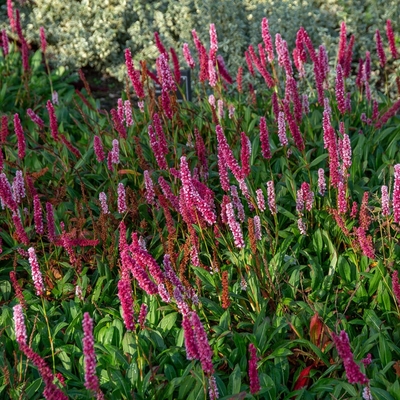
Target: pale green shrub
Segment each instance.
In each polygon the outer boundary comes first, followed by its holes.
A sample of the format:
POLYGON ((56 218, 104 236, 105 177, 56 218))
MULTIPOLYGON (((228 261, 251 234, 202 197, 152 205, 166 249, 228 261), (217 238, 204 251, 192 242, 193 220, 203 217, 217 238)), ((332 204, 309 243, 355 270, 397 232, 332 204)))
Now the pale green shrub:
MULTIPOLYGON (((279 32, 292 49, 299 26, 305 26, 316 46, 323 42, 331 55, 336 52, 340 22, 344 19, 348 26, 348 33, 356 34, 355 61, 368 50, 375 52, 374 33, 377 28, 381 30, 385 39, 384 29, 386 19, 390 18, 395 32, 399 31, 400 2, 396 0, 227 0, 84 0, 80 1, 38 0, 20 5, 24 31, 29 41, 39 43, 39 26, 44 26, 47 33, 52 62, 57 65, 63 65, 74 69, 88 65, 98 70, 106 71, 121 80, 125 77, 123 50, 129 46, 136 60, 145 59, 152 64, 158 53, 154 43, 153 32, 158 31, 166 46, 173 46, 180 52, 182 44, 187 41, 194 50, 191 33, 194 28, 207 45, 209 40, 209 23, 216 23, 220 50, 232 75, 236 74, 237 67, 244 64, 243 52, 250 43, 257 45, 261 40, 261 21, 264 16, 268 18, 272 36, 279 32)), ((1 26, 7 26, 5 4, 1 26)))

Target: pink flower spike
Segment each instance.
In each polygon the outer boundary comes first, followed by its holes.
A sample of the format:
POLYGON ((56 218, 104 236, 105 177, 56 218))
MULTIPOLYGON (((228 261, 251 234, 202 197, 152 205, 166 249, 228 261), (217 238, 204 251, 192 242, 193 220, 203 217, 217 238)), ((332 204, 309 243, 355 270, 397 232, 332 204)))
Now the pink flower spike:
POLYGON ((46 106, 47 110, 48 110, 50 122, 50 126, 51 134, 54 140, 57 141, 59 140, 58 136, 59 136, 57 120, 55 113, 54 107, 51 101, 49 100, 48 99, 46 106))
POLYGON ((394 167, 394 178, 393 199, 393 204, 394 222, 396 223, 400 223, 400 164, 396 164, 394 167))
POLYGON ((119 183, 117 193, 118 191, 118 202, 117 200, 118 206, 118 212, 120 213, 124 213, 127 211, 126 198, 125 189, 123 183, 119 183))
POLYGON ((326 191, 326 183, 325 178, 324 171, 321 167, 318 171, 318 191, 321 196, 325 196, 324 195, 326 191))
POLYGON ((40 128, 44 128, 44 122, 33 110, 29 108, 28 110, 27 108, 27 113, 31 120, 40 128))
POLYGON ((380 32, 377 28, 375 37, 376 43, 377 54, 380 61, 380 65, 383 69, 386 63, 386 57, 383 46, 382 40, 380 34, 380 32))
POLYGON ((398 274, 398 271, 394 271, 392 275, 392 288, 396 299, 399 306, 400 306, 400 286, 398 274))
POLYGON ((144 329, 145 325, 145 320, 147 315, 148 309, 147 305, 144 303, 142 303, 139 314, 138 321, 141 328, 142 329, 144 329))
POLYGON ((346 33, 346 24, 344 21, 341 23, 340 32, 339 46, 338 53, 338 64, 342 66, 343 68, 344 64, 346 55, 347 42, 346 33))
POLYGON ((248 367, 249 367, 248 372, 250 384, 250 392, 253 394, 257 393, 261 388, 258 374, 257 369, 257 359, 256 350, 255 346, 251 343, 249 346, 250 360, 249 358, 248 367))
POLYGON ((274 58, 274 55, 272 39, 270 34, 269 29, 268 19, 264 17, 262 21, 262 36, 267 54, 268 56, 268 60, 271 64, 274 58))
POLYGON ((266 208, 265 205, 265 201, 262 189, 258 189, 256 190, 257 204, 258 209, 259 207, 260 212, 264 212, 266 208))
POLYGON ((123 317, 125 326, 128 331, 133 331, 135 326, 134 321, 133 307, 132 290, 131 286, 130 279, 120 279, 118 283, 118 296, 120 300, 121 304, 123 317))
POLYGON ((345 92, 344 83, 344 79, 343 72, 342 68, 340 64, 337 65, 336 78, 336 89, 335 89, 337 105, 339 110, 341 114, 345 114, 346 112, 345 92))
POLYGON ((382 185, 381 190, 381 210, 383 216, 387 216, 390 214, 389 201, 388 186, 384 185, 382 185))
POLYGON ((267 182, 267 188, 268 200, 268 204, 271 214, 275 215, 277 212, 275 196, 275 193, 274 184, 272 180, 267 182))
POLYGON ((260 120, 260 134, 261 150, 262 154, 265 159, 271 159, 272 155, 271 154, 269 140, 269 136, 265 117, 261 117, 260 120))
POLYGON ((97 161, 100 163, 105 160, 105 155, 103 147, 102 142, 99 136, 95 136, 94 138, 94 142, 93 146, 97 161))
POLYGON ((7 12, 12 32, 16 32, 16 22, 14 18, 14 11, 13 9, 12 0, 7 0, 7 12))
POLYGON ((31 271, 37 295, 40 296, 44 294, 45 289, 42 276, 35 251, 33 247, 32 247, 28 249, 29 259, 29 263, 31 267, 31 271))
POLYGON ((2 40, 3 56, 6 57, 9 53, 9 42, 7 33, 5 29, 3 29, 2 32, 2 40))
POLYGON ((390 49, 393 59, 397 59, 399 56, 396 48, 395 39, 393 31, 391 24, 391 20, 387 20, 386 23, 386 32, 389 44, 390 49))
POLYGON ((188 65, 191 69, 194 69, 195 65, 195 63, 192 56, 190 51, 189 46, 187 43, 184 43, 183 46, 183 54, 186 61, 188 65))
POLYGON ((228 203, 227 205, 226 203, 226 213, 228 224, 233 235, 234 241, 235 246, 240 249, 245 247, 245 242, 244 242, 242 230, 240 224, 236 221, 233 207, 232 203, 228 203))
POLYGON ((107 201, 107 196, 105 192, 101 192, 100 194, 99 192, 99 199, 103 215, 104 214, 109 214, 108 206, 107 201))
POLYGON ((41 26, 40 29, 40 33, 41 49, 43 54, 45 54, 47 45, 46 35, 45 34, 45 30, 43 26, 41 26))
POLYGON ((288 140, 286 134, 286 127, 285 116, 284 112, 280 111, 278 115, 278 137, 281 145, 283 146, 287 146, 288 144, 288 140))
POLYGON ((25 322, 22 305, 18 304, 18 305, 14 306, 13 311, 14 327, 16 339, 19 344, 24 343, 22 344, 26 344, 27 340, 27 336, 25 322))
POLYGON ((91 391, 96 394, 100 390, 98 378, 96 374, 96 359, 94 347, 93 326, 93 320, 90 316, 88 312, 85 312, 82 323, 83 333, 83 337, 82 341, 84 358, 85 384, 86 389, 91 391))
POLYGON ((154 189, 153 182, 149 174, 149 171, 145 170, 147 171, 144 171, 144 181, 146 190, 145 193, 146 200, 149 205, 155 205, 155 194, 154 189))
POLYGON ((36 232, 40 235, 44 235, 44 227, 43 223, 42 210, 40 200, 38 195, 36 194, 33 199, 34 211, 34 219, 36 232))
POLYGON ((48 229, 48 235, 50 242, 54 243, 56 239, 55 226, 54 216, 54 212, 53 207, 51 203, 47 202, 46 205, 46 213, 48 229))
POLYGON ((18 156, 21 160, 25 157, 26 151, 26 146, 25 137, 19 116, 16 112, 16 114, 14 114, 14 123, 15 133, 17 137, 18 147, 18 156))
POLYGON ((368 378, 360 371, 360 367, 355 363, 353 354, 351 350, 350 345, 349 338, 346 332, 343 329, 338 336, 332 332, 332 336, 337 349, 339 355, 343 362, 349 384, 359 383, 365 385, 369 383, 368 378))
POLYGON ((216 29, 214 24, 210 24, 210 32, 209 30, 210 38, 210 46, 209 59, 212 61, 213 65, 216 63, 216 54, 218 50, 218 41, 217 36, 216 29))
POLYGON ((211 87, 215 87, 217 82, 217 76, 215 68, 213 63, 211 59, 209 59, 208 63, 209 81, 211 87))
POLYGON ((158 32, 154 32, 154 37, 156 46, 160 53, 160 54, 164 55, 167 59, 168 60, 169 60, 169 56, 168 53, 165 48, 161 40, 158 32))
POLYGON ((191 314, 191 321, 193 328, 194 326, 194 331, 195 339, 199 354, 199 358, 202 366, 203 371, 208 375, 214 374, 214 368, 212 362, 212 357, 213 353, 208 341, 206 332, 196 312, 192 311, 191 314))
POLYGON ((133 62, 131 53, 129 49, 125 49, 125 57, 128 75, 132 83, 134 89, 139 99, 143 99, 145 96, 145 94, 143 86, 140 80, 140 71, 136 71, 134 68, 134 64, 133 62))

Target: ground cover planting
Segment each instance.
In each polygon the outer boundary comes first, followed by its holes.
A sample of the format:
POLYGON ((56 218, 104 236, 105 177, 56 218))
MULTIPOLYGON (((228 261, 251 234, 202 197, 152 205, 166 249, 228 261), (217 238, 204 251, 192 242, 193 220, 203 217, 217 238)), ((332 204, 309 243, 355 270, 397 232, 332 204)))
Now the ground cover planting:
POLYGON ((352 60, 355 38, 342 22, 338 51, 330 55, 322 44, 312 43, 305 27, 299 28, 295 43, 287 43, 279 33, 270 32, 267 19, 260 20, 260 43, 250 43, 237 72, 228 71, 218 49, 217 26, 210 25, 210 43, 203 43, 192 30, 193 41, 179 50, 166 49, 158 32, 153 35, 159 54, 155 65, 133 63, 131 50, 125 49, 126 88, 114 109, 104 110, 92 94, 83 72, 68 76, 63 69, 49 70, 45 31, 41 29, 41 48, 32 54, 24 36, 18 11, 10 10, 10 27, 20 38, 12 43, 2 31, 1 81, 0 222, 0 397, 15 399, 103 399, 400 399, 400 284, 399 280, 400 154, 398 51, 391 21, 375 33, 376 49, 370 49, 361 60, 352 60), (194 82, 193 101, 178 101, 181 66, 191 69, 194 82), (85 89, 75 90, 71 83, 80 79, 85 89), (156 96, 155 83, 162 88, 156 96))

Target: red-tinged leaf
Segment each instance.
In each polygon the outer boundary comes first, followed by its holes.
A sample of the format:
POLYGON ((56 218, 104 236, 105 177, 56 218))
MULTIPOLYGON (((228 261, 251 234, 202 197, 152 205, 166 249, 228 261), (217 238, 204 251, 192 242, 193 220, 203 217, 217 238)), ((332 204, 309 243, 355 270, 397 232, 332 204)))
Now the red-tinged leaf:
POLYGON ((296 381, 294 386, 294 390, 298 390, 309 385, 309 379, 310 381, 309 374, 311 370, 314 366, 314 364, 312 364, 301 371, 296 381))
POLYGON ((319 317, 318 313, 315 313, 311 320, 310 325, 310 339, 313 344, 319 347, 321 342, 321 337, 323 329, 323 324, 319 317))

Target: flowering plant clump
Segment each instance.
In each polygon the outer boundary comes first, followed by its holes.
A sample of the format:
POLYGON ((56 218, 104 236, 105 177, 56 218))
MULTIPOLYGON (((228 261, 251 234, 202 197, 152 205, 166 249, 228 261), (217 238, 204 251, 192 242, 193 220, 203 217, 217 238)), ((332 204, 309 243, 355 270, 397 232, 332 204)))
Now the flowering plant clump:
POLYGON ((126 87, 112 110, 103 109, 81 70, 82 90, 74 89, 47 67, 51 31, 40 29, 41 47, 32 55, 19 12, 8 2, 9 31, 17 34, 19 47, 2 34, 0 109, 0 315, 1 321, 0 398, 31 398, 200 399, 235 398, 397 398, 399 390, 398 320, 400 309, 400 213, 399 92, 394 75, 398 54, 395 21, 389 21, 372 34, 375 45, 357 60, 353 52, 358 43, 349 24, 341 23, 337 49, 314 41, 306 26, 298 27, 293 40, 275 30, 272 21, 264 16, 257 22, 258 35, 240 56, 241 66, 233 71, 220 52, 225 47, 224 29, 211 22, 204 37, 193 30, 184 47, 169 48, 161 31, 154 34, 156 63, 136 62, 133 50, 124 49, 126 87), (192 103, 181 96, 179 55, 185 58, 196 84, 192 103), (373 74, 381 76, 377 86, 373 74))

